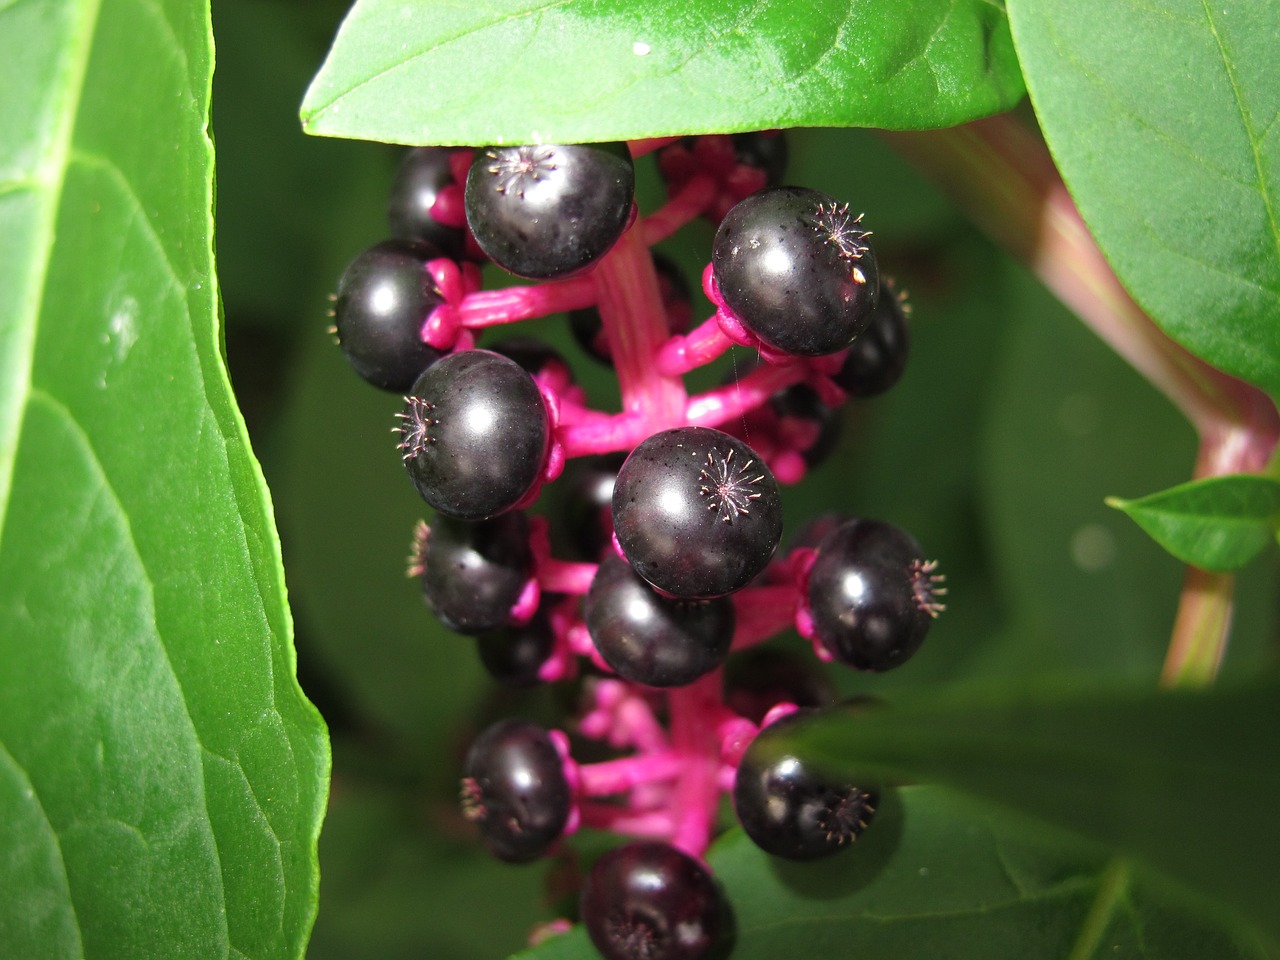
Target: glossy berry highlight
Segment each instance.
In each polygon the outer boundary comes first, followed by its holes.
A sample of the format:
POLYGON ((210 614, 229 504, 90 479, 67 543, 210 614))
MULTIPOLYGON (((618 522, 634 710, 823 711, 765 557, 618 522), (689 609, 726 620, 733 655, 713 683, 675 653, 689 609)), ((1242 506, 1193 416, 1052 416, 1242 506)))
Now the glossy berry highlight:
POLYGON ((879 298, 879 271, 859 214, 818 191, 795 187, 781 187, 758 192, 736 204, 717 229, 712 252, 714 275, 721 296, 741 322, 765 344, 781 352, 801 356, 820 356, 848 348, 868 325, 879 298))
POLYGON ((879 801, 879 789, 865 783, 836 780, 822 774, 812 762, 789 746, 786 739, 811 711, 798 711, 768 725, 754 740, 743 757, 736 773, 733 792, 734 809, 745 832, 758 847, 775 856, 793 860, 811 860, 834 855, 852 844, 872 820, 879 801))
POLYGON ((582 889, 580 904, 582 919, 594 946, 606 960, 702 960, 716 944, 721 928, 721 905, 718 890, 709 872, 696 860, 667 843, 637 842, 610 849, 595 862, 582 889))
POLYGON ((464 816, 478 826, 490 851, 498 858, 510 862, 526 862, 540 857, 561 835, 568 820, 572 798, 559 755, 547 731, 529 721, 504 720, 486 729, 474 742, 466 758, 460 796, 464 816))
POLYGON ((711 598, 741 589, 766 567, 781 537, 782 517, 779 490, 772 473, 755 452, 743 442, 720 431, 703 427, 684 427, 658 432, 638 445, 620 469, 614 488, 612 512, 616 537, 625 556, 640 576, 661 590, 679 598, 711 598))
POLYGON ((515 275, 531 279, 549 279, 569 276, 588 268, 606 254, 626 228, 631 214, 634 190, 634 169, 627 145, 620 143, 488 147, 477 150, 466 180, 465 199, 467 221, 478 245, 500 266, 515 275))

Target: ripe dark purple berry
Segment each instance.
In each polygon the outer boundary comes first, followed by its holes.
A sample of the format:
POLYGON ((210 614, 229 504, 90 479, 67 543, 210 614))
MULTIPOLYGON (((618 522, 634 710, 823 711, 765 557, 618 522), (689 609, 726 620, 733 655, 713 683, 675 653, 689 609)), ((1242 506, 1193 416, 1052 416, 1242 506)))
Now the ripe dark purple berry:
POLYGON ((822 669, 809 651, 803 657, 788 650, 758 647, 733 656, 727 663, 724 681, 726 704, 735 712, 758 724, 773 707, 782 702, 792 703, 801 707, 818 708, 829 706, 836 702, 836 691, 827 671, 822 669))
POLYGON ((907 319, 908 311, 906 301, 886 278, 875 312, 867 328, 851 346, 841 368, 832 379, 852 397, 864 399, 882 394, 897 383, 905 369, 910 345, 910 333, 907 319))
POLYGON ((507 862, 526 862, 540 857, 563 833, 573 798, 564 774, 561 758, 546 730, 525 720, 504 720, 486 729, 474 742, 465 761, 460 797, 464 816, 478 826, 492 854, 507 862))
POLYGON ((626 143, 489 147, 477 150, 466 180, 465 201, 468 224, 479 246, 500 266, 518 276, 533 279, 550 279, 568 276, 588 268, 607 253, 625 229, 631 216, 634 190, 634 168, 626 143))
POLYGON ((516 603, 532 572, 533 562, 529 544, 528 523, 523 513, 514 511, 484 521, 463 521, 440 515, 428 527, 421 529, 413 570, 420 573, 424 601, 448 628, 464 634, 480 634, 499 629, 507 624, 512 606, 516 603))
POLYGON ((728 656, 735 622, 733 603, 726 597, 703 601, 681 600, 660 596, 623 559, 611 554, 600 563, 583 606, 583 617, 591 637, 603 659, 625 680, 655 687, 685 686, 720 666, 728 656))
POLYGON ((423 342, 419 333, 426 318, 443 300, 424 265, 442 254, 429 244, 410 240, 386 240, 364 251, 347 266, 338 284, 333 311, 334 330, 345 357, 361 377, 381 389, 404 393, 427 367, 440 358, 441 353, 423 342))
POLYGON ((748 747, 737 770, 733 792, 734 809, 744 830, 754 843, 771 855, 794 860, 811 860, 835 854, 855 841, 871 820, 879 801, 879 791, 874 785, 835 780, 823 775, 808 761, 787 746, 785 738, 812 711, 802 710, 784 717, 762 730, 748 747))
POLYGON ((531 376, 514 361, 491 351, 473 350, 449 355, 427 369, 408 393, 398 430, 403 461, 419 493, 435 510, 461 520, 481 520, 509 510, 530 492, 540 477, 549 445, 549 421, 541 394, 531 376))
POLYGON ((844 522, 821 541, 809 577, 808 600, 815 633, 822 644, 836 659, 859 670, 884 671, 901 665, 918 650, 942 607, 937 598, 945 593, 935 564, 924 559, 922 548, 910 535, 890 524, 875 520, 855 519, 844 522))
POLYGON ((442 190, 454 184, 451 161, 455 149, 433 146, 411 148, 403 158, 391 187, 387 210, 389 226, 393 236, 430 242, 445 254, 455 260, 463 258, 465 247, 465 231, 458 227, 440 223, 431 212, 442 190))
POLYGON ((613 492, 613 518, 616 537, 628 561, 643 578, 661 590, 680 598, 709 598, 731 593, 748 584, 769 562, 781 537, 782 519, 778 486, 770 470, 745 443, 720 431, 703 427, 681 427, 655 433, 637 446, 621 468, 613 492))
POLYGON ((868 325, 879 297, 879 276, 875 257, 858 214, 824 194, 803 188, 781 187, 761 191, 736 204, 721 222, 713 244, 712 262, 717 286, 725 302, 746 327, 770 347, 796 356, 820 356, 849 347, 868 325))
POLYGON ((502 629, 477 636, 477 647, 482 664, 490 675, 500 683, 513 687, 526 687, 539 683, 539 671, 554 649, 555 637, 545 612, 541 608, 530 622, 522 626, 502 629))
POLYGON ((702 960, 715 946, 721 927, 721 902, 715 882, 705 867, 688 855, 666 843, 647 841, 626 844, 609 850, 594 863, 581 892, 580 913, 592 942, 605 960, 702 960))

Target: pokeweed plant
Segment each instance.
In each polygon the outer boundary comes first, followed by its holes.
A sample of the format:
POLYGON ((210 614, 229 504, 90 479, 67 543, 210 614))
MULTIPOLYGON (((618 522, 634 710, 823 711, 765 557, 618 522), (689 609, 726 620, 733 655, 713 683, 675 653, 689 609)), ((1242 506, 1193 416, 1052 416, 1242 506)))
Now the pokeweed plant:
MULTIPOLYGON (((860 452, 861 487, 800 485, 799 515, 913 502, 924 519, 966 506, 945 494, 966 453, 928 454, 974 405, 943 389, 998 373, 986 421, 983 509, 944 541, 955 633, 939 632, 892 684, 852 683, 887 704, 838 708, 786 744, 833 774, 854 770, 885 783, 872 824, 847 854, 815 865, 777 862, 731 827, 706 852, 732 914, 722 938, 735 957, 891 951, 898 956, 1277 956, 1280 837, 1271 809, 1279 785, 1280 703, 1274 660, 1274 583, 1261 587, 1271 615, 1245 617, 1227 648, 1236 572, 1275 539, 1280 509, 1275 450, 1280 373, 1280 230, 1276 227, 1278 83, 1268 50, 1276 15, 1263 4, 1079 5, 1060 12, 1029 3, 795 4, 483 3, 468 7, 367 0, 353 7, 302 108, 309 132, 403 144, 472 145, 618 141, 783 128, 870 127, 921 170, 1187 416, 1200 442, 1188 482, 1116 504, 1187 566, 1161 673, 1152 623, 1112 596, 1160 591, 1107 562, 1109 520, 1071 527, 1077 565, 1097 571, 1098 618, 1030 545, 1056 522, 1057 476, 1027 491, 1006 463, 1053 444, 1079 454, 1054 419, 1123 422, 1125 409, 1090 409, 1086 390, 1053 408, 1036 388, 1072 354, 1039 329, 1049 308, 992 256, 958 261, 984 298, 957 330, 915 314, 913 350, 948 337, 945 356, 901 389, 929 396, 860 452), (989 315, 1011 309, 997 287, 1035 307, 994 329, 989 315), (982 600, 1011 606, 1007 624, 963 612, 982 600), (967 564, 960 550, 1011 554, 967 564)), ((316 842, 330 772, 324 728, 295 685, 290 621, 270 503, 223 373, 213 261, 209 10, 200 4, 67 1, 0 8, 0 218, 0 729, 0 953, 7 956, 302 956, 316 908, 316 842)), ((386 751, 384 735, 343 740, 364 750, 333 797, 332 872, 311 952, 323 956, 412 925, 390 886, 424 884, 440 908, 404 953, 485 957, 515 944, 489 939, 506 875, 479 863, 478 841, 434 805, 425 827, 413 801, 369 797, 369 782, 420 797, 461 772, 463 742, 444 749, 478 681, 416 672, 364 594, 331 588, 357 576, 346 563, 326 582, 309 550, 360 506, 326 488, 312 509, 289 506, 351 459, 341 425, 316 416, 317 390, 298 399, 276 503, 297 554, 298 609, 315 620, 343 605, 348 646, 319 645, 366 716, 397 735, 430 716, 433 748, 386 751), (392 651, 394 681, 376 677, 379 645, 392 651), (393 691, 416 706, 394 718, 393 691), (444 768, 415 779, 408 761, 444 768)), ((889 164, 839 138, 796 134, 793 151, 827 151, 832 192, 872 206, 889 164)), ((593 957, 586 932, 579 927, 534 946, 530 957, 593 957)), ((893 206, 867 218, 892 239, 893 206)))

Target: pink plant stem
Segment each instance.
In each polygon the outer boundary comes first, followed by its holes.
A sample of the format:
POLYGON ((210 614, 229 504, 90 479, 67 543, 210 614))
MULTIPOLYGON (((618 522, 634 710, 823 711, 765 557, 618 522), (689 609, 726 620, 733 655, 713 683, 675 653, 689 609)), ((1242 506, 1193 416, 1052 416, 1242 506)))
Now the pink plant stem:
POLYGON ((678 193, 652 214, 642 219, 639 226, 645 244, 651 246, 667 238, 707 210, 716 198, 718 186, 714 178, 708 174, 698 174, 689 180, 678 193))
POLYGON ((557 430, 557 437, 563 448, 566 457, 580 456, 630 450, 653 432, 649 419, 637 413, 622 413, 613 415, 603 415, 576 422, 563 424, 557 430))
POLYGON ((675 335, 665 342, 657 356, 657 365, 660 372, 667 376, 678 376, 698 368, 717 358, 733 346, 733 342, 723 333, 717 316, 713 316, 685 335, 675 335))
POLYGON ((774 586, 748 587, 732 595, 735 613, 735 628, 731 650, 736 651, 747 648, 771 638, 794 624, 798 597, 798 590, 796 584, 788 583, 774 586))
POLYGON ((691 397, 686 407, 686 417, 689 424, 714 427, 739 418, 767 401, 776 392, 806 379, 808 371, 802 362, 783 365, 762 365, 733 384, 691 397))
POLYGON ((563 561, 553 558, 548 558, 539 564, 537 575, 538 584, 543 591, 564 594, 587 594, 598 565, 592 563, 563 561))
MULTIPOLYGON (((955 128, 923 134, 886 133, 889 142, 938 182, 991 237, 1028 264, 1053 293, 1170 400, 1190 421, 1201 439, 1194 475, 1202 477, 1263 470, 1280 437, 1280 419, 1274 405, 1262 392, 1209 366, 1166 336, 1130 298, 1092 238, 1042 142, 1011 116, 999 116, 955 128)), ((1162 676, 1163 685, 1209 683, 1226 647, 1231 617, 1233 580, 1228 576, 1189 569, 1162 676)))
POLYGON ((585 797, 596 797, 624 793, 639 785, 657 783, 673 780, 682 774, 683 758, 672 751, 617 759, 579 766, 579 795, 585 797))
POLYGON ((665 839, 671 835, 673 828, 672 816, 664 811, 636 814, 626 807, 586 802, 580 806, 581 825, 633 836, 665 839))
POLYGON ((456 308, 461 325, 470 328, 478 328, 520 321, 590 306, 596 301, 595 281, 589 275, 559 281, 489 290, 479 290, 467 294, 456 308))
POLYGON ((672 841, 674 846, 693 856, 701 858, 709 845, 719 797, 720 740, 717 734, 717 720, 721 713, 721 670, 716 670, 691 684, 671 691, 669 700, 670 704, 673 748, 684 757, 683 771, 672 794, 673 815, 677 821, 672 841))

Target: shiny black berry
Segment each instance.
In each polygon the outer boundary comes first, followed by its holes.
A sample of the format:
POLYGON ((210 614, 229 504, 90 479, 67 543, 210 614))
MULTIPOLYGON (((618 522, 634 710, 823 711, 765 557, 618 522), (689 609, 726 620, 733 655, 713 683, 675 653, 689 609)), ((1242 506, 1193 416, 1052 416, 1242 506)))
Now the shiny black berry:
POLYGON ((575 458, 570 462, 555 490, 562 495, 559 515, 563 520, 558 526, 567 539, 567 545, 578 558, 587 561, 597 561, 605 549, 611 550, 612 524, 612 496, 618 472, 626 458, 624 453, 613 453, 599 456, 575 458))
POLYGON ((595 862, 583 887, 580 903, 582 920, 593 944, 605 960, 701 960, 713 949, 720 933, 722 908, 717 887, 709 872, 696 860, 667 843, 649 841, 629 843, 609 850, 595 862))
POLYGON ((869 325, 850 348, 840 369, 832 379, 851 396, 862 400, 884 393, 898 382, 906 366, 910 344, 910 337, 905 300, 895 291, 892 285, 886 281, 869 325))
POLYGON ((527 687, 539 683, 539 671, 554 649, 555 637, 545 612, 540 610, 530 622, 522 626, 503 629, 483 634, 477 638, 477 647, 482 664, 490 675, 500 683, 513 687, 527 687))
POLYGON ((919 649, 942 606, 937 600, 944 592, 934 563, 925 560, 920 546, 911 536, 895 526, 877 520, 855 519, 843 523, 821 541, 809 576, 808 599, 816 637, 836 659, 859 670, 884 671, 901 665, 919 649))
POLYGON ((703 427, 680 427, 656 433, 637 446, 621 468, 614 488, 612 512, 616 537, 628 561, 643 578, 661 590, 680 598, 709 598, 731 593, 746 585, 769 563, 781 536, 782 518, 778 486, 770 470, 747 444, 720 431, 703 427))
POLYGON ((549 422, 541 394, 531 376, 514 361, 491 351, 473 350, 449 355, 427 369, 414 383, 400 417, 400 447, 407 470, 421 496, 439 512, 461 519, 476 520, 492 517, 511 508, 530 492, 541 476, 549 442, 549 422))
POLYGON ((735 623, 733 603, 725 597, 702 601, 672 599, 657 594, 625 561, 613 554, 601 561, 584 603, 583 617, 591 637, 602 658, 624 679, 653 687, 674 687, 689 684, 721 665, 728 655, 735 623))
POLYGON ((447 256, 456 260, 463 257, 465 248, 465 231, 459 227, 441 223, 434 217, 433 208, 442 190, 454 184, 451 161, 454 148, 426 146, 410 149, 401 162, 390 191, 387 213, 392 236, 426 241, 436 246, 447 256))
POLYGON ((626 143, 596 144, 489 147, 477 150, 466 181, 465 202, 468 224, 479 246, 500 266, 518 276, 533 279, 551 279, 570 275, 590 267, 611 248, 629 223, 634 193, 634 168, 626 143))
POLYGON ((756 845, 772 855, 793 860, 811 860, 835 854, 855 841, 871 820, 880 797, 875 785, 837 780, 820 773, 813 764, 787 746, 785 738, 811 711, 798 711, 773 723, 759 733, 745 752, 736 774, 733 792, 734 809, 745 832, 756 845))
POLYGON ((333 311, 335 333, 344 355, 360 376, 379 388, 403 393, 424 370, 442 355, 422 341, 420 331, 429 313, 443 301, 424 265, 442 255, 435 247, 413 240, 387 240, 363 252, 347 266, 338 284, 333 311))
POLYGON ((559 754, 545 729, 521 720, 503 720, 485 730, 473 744, 465 761, 461 792, 463 815, 478 826, 492 854, 508 862, 526 862, 540 857, 562 834, 570 812, 572 797, 559 754))
POLYGON ((741 322, 767 345, 793 355, 814 356, 829 354, 848 347, 867 327, 879 297, 879 276, 875 258, 859 216, 823 193, 794 186, 763 190, 734 205, 721 223, 713 243, 712 264, 721 296, 741 322))
POLYGON ((728 661, 725 673, 725 703, 735 712, 758 725, 773 707, 783 702, 792 703, 801 707, 818 708, 836 703, 836 689, 828 674, 808 651, 803 656, 788 650, 758 647, 736 655, 728 661))
POLYGON ((414 566, 420 573, 424 600, 448 628, 464 634, 479 634, 499 629, 507 624, 512 606, 518 599, 532 572, 533 563, 529 545, 528 524, 523 512, 513 511, 488 520, 466 521, 439 515, 423 533, 414 566))

